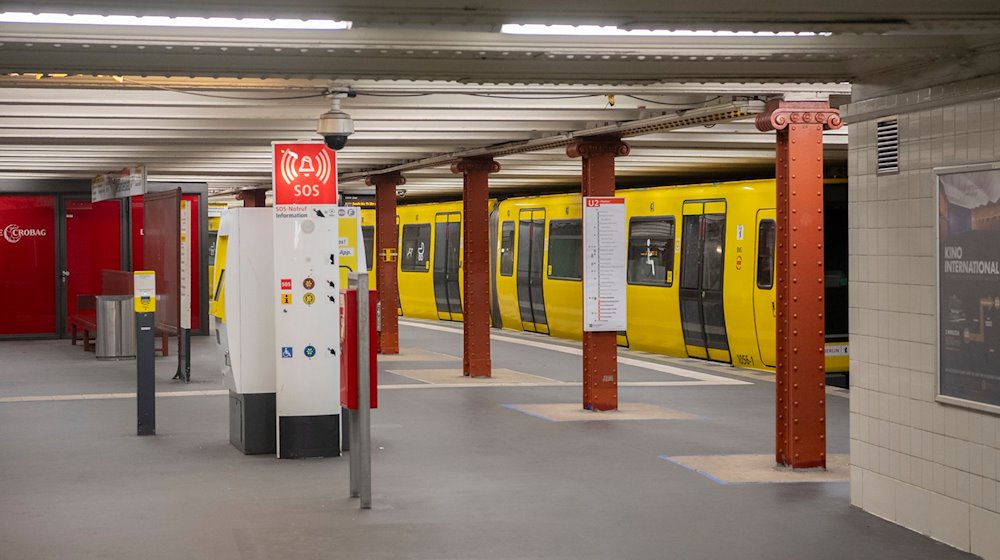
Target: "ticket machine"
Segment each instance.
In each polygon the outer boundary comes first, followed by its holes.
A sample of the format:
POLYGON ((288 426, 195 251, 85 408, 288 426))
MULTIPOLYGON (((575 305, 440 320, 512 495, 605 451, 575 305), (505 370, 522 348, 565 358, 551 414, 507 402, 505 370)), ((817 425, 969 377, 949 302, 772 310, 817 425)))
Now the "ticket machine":
POLYGON ((229 395, 230 442, 245 454, 276 453, 276 388, 273 350, 275 337, 274 265, 274 221, 271 208, 232 208, 223 213, 219 227, 215 259, 211 311, 220 364, 229 395))

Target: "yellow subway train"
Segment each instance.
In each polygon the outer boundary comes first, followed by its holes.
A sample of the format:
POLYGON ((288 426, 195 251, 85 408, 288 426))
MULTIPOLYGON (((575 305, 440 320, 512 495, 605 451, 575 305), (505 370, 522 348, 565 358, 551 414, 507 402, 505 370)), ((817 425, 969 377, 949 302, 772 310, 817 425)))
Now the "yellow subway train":
MULTIPOLYGON (((627 227, 627 329, 618 336, 620 346, 674 356, 699 358, 762 370, 775 368, 775 183, 774 179, 620 190, 615 193, 625 199, 627 227)), ((494 326, 572 339, 582 338, 582 211, 580 194, 517 197, 490 203, 492 321, 494 326)), ((461 202, 400 205, 397 211, 398 238, 399 310, 403 316, 440 320, 462 321, 461 202)), ((828 181, 825 187, 825 224, 827 372, 835 373, 848 371, 847 228, 846 182, 828 181)))

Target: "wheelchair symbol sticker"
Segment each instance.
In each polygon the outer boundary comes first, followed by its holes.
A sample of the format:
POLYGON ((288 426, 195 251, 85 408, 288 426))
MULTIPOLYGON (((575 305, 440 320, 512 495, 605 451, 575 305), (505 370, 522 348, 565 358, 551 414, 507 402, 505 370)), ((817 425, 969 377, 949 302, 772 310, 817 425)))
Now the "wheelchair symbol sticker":
POLYGON ((281 347, 281 357, 284 358, 292 358, 293 356, 293 349, 292 347, 284 346, 285 347, 281 347))

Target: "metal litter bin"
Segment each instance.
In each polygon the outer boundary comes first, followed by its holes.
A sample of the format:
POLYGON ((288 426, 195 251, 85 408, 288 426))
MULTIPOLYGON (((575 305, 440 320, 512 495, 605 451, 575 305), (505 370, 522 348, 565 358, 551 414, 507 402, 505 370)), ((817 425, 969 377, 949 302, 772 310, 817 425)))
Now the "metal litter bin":
POLYGON ((120 359, 135 358, 136 350, 135 316, 131 296, 119 295, 117 296, 96 296, 97 339, 95 346, 97 359, 120 359))

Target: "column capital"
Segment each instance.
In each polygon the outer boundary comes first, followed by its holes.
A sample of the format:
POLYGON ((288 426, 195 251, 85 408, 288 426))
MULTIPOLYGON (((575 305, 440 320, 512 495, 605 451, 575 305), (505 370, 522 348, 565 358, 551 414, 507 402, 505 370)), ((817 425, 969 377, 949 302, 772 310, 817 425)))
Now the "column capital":
POLYGON ((451 166, 451 172, 456 174, 460 173, 464 174, 472 172, 477 172, 496 173, 500 171, 500 164, 488 155, 484 157, 468 157, 459 159, 453 162, 451 166))
POLYGON ((399 171, 386 173, 369 175, 365 177, 365 184, 368 186, 374 186, 382 184, 390 184, 397 186, 406 184, 406 179, 399 171))
POLYGON ((827 101, 788 101, 781 99, 768 100, 764 111, 756 116, 756 126, 759 131, 783 130, 790 124, 821 124, 825 130, 839 129, 842 125, 839 109, 831 108, 827 101))
POLYGON ((572 158, 581 157, 587 157, 599 154, 610 154, 616 157, 627 156, 630 152, 630 147, 617 136, 594 136, 590 137, 580 138, 567 145, 566 150, 567 156, 572 158))

